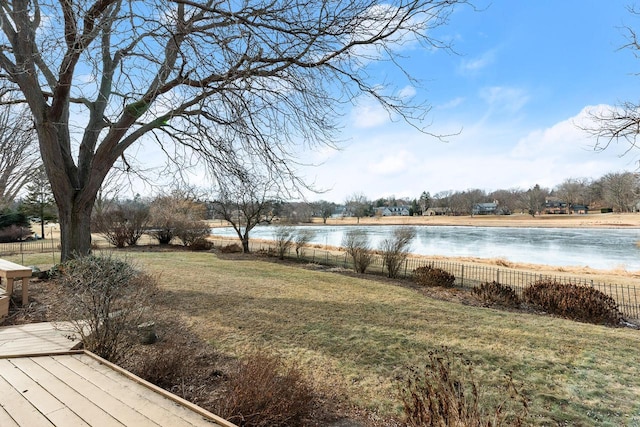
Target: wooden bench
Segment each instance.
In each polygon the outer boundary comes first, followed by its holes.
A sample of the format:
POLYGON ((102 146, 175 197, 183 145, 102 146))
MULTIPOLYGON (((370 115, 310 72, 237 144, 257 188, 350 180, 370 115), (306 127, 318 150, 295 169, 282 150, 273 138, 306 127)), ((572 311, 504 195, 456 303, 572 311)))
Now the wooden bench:
POLYGON ((6 282, 5 288, 6 294, 10 297, 13 291, 14 283, 15 279, 22 280, 22 306, 26 305, 28 302, 28 288, 29 280, 32 275, 32 269, 6 260, 0 259, 0 279, 4 279, 6 282))

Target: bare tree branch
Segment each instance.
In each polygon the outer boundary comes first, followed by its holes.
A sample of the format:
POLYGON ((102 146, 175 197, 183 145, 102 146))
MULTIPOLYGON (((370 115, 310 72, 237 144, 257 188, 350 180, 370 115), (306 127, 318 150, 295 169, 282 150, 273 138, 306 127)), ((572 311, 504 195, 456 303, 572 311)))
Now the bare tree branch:
POLYGON ((399 88, 418 81, 402 68, 404 45, 419 44, 433 48, 449 48, 446 44, 431 37, 432 29, 446 24, 454 8, 467 0, 357 0, 348 2, 275 0, 227 2, 208 0, 94 0, 86 2, 63 0, 0 0, 0 71, 7 76, 29 106, 38 134, 41 155, 58 204, 62 233, 62 258, 90 251, 90 211, 105 177, 127 150, 141 140, 156 140, 169 154, 171 145, 184 147, 185 159, 206 163, 214 177, 239 171, 247 164, 255 164, 286 188, 306 185, 297 174, 301 149, 335 144, 343 106, 357 101, 362 95, 374 97, 393 117, 403 119, 426 132, 423 120, 430 107, 402 97, 399 88), (381 60, 403 70, 406 80, 388 86, 372 77, 370 67, 381 60))
POLYGON ((28 181, 38 164, 36 137, 32 122, 29 118, 29 113, 27 109, 13 106, 1 106, 0 111, 0 209, 12 202, 28 181))

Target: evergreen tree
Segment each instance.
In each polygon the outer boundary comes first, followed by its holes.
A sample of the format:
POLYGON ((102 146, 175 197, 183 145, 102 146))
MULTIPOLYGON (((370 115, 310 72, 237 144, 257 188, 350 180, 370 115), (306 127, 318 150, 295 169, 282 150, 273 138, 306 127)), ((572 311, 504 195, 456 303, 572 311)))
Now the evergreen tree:
POLYGON ((57 217, 55 206, 55 202, 49 181, 46 174, 44 167, 42 166, 36 169, 27 186, 28 193, 23 201, 21 209, 26 215, 34 217, 39 217, 40 221, 42 238, 46 237, 44 227, 45 221, 51 220, 55 220, 57 217))

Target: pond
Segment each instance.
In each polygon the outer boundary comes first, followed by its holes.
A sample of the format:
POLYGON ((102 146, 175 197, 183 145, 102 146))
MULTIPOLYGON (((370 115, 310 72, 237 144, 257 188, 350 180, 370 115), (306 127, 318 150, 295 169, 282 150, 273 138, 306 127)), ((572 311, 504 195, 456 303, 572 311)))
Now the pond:
MULTIPOLYGON (((435 255, 456 257, 499 258, 514 262, 560 266, 574 266, 608 270, 613 269, 640 270, 640 229, 555 228, 486 227, 454 226, 414 226, 417 232, 416 237, 411 246, 411 253, 423 255, 435 255)), ((398 226, 299 226, 295 228, 314 230, 315 236, 311 243, 340 247, 345 231, 352 227, 360 229, 367 233, 374 248, 385 238, 392 235, 393 229, 398 226)), ((273 239, 276 226, 259 226, 250 232, 250 238, 273 239)), ((224 236, 236 236, 233 228, 213 228, 212 234, 224 236)))

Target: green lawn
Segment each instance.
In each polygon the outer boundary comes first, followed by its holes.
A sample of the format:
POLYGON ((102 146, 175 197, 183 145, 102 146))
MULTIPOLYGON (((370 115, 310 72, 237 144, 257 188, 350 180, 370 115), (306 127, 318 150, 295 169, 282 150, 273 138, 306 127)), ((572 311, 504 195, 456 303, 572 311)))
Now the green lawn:
POLYGON ((384 415, 398 415, 400 406, 397 393, 398 379, 408 366, 423 364, 429 351, 445 346, 463 354, 474 363, 477 378, 488 401, 500 399, 504 376, 510 371, 521 392, 530 400, 531 425, 640 426, 640 331, 583 324, 561 319, 481 308, 431 299, 410 288, 323 271, 314 271, 293 266, 251 259, 223 260, 212 253, 172 252, 129 252, 126 256, 157 277, 162 288, 170 297, 172 307, 180 311, 197 332, 220 351, 240 355, 258 348, 269 348, 302 365, 319 388, 342 397, 346 403, 366 408, 384 415))

